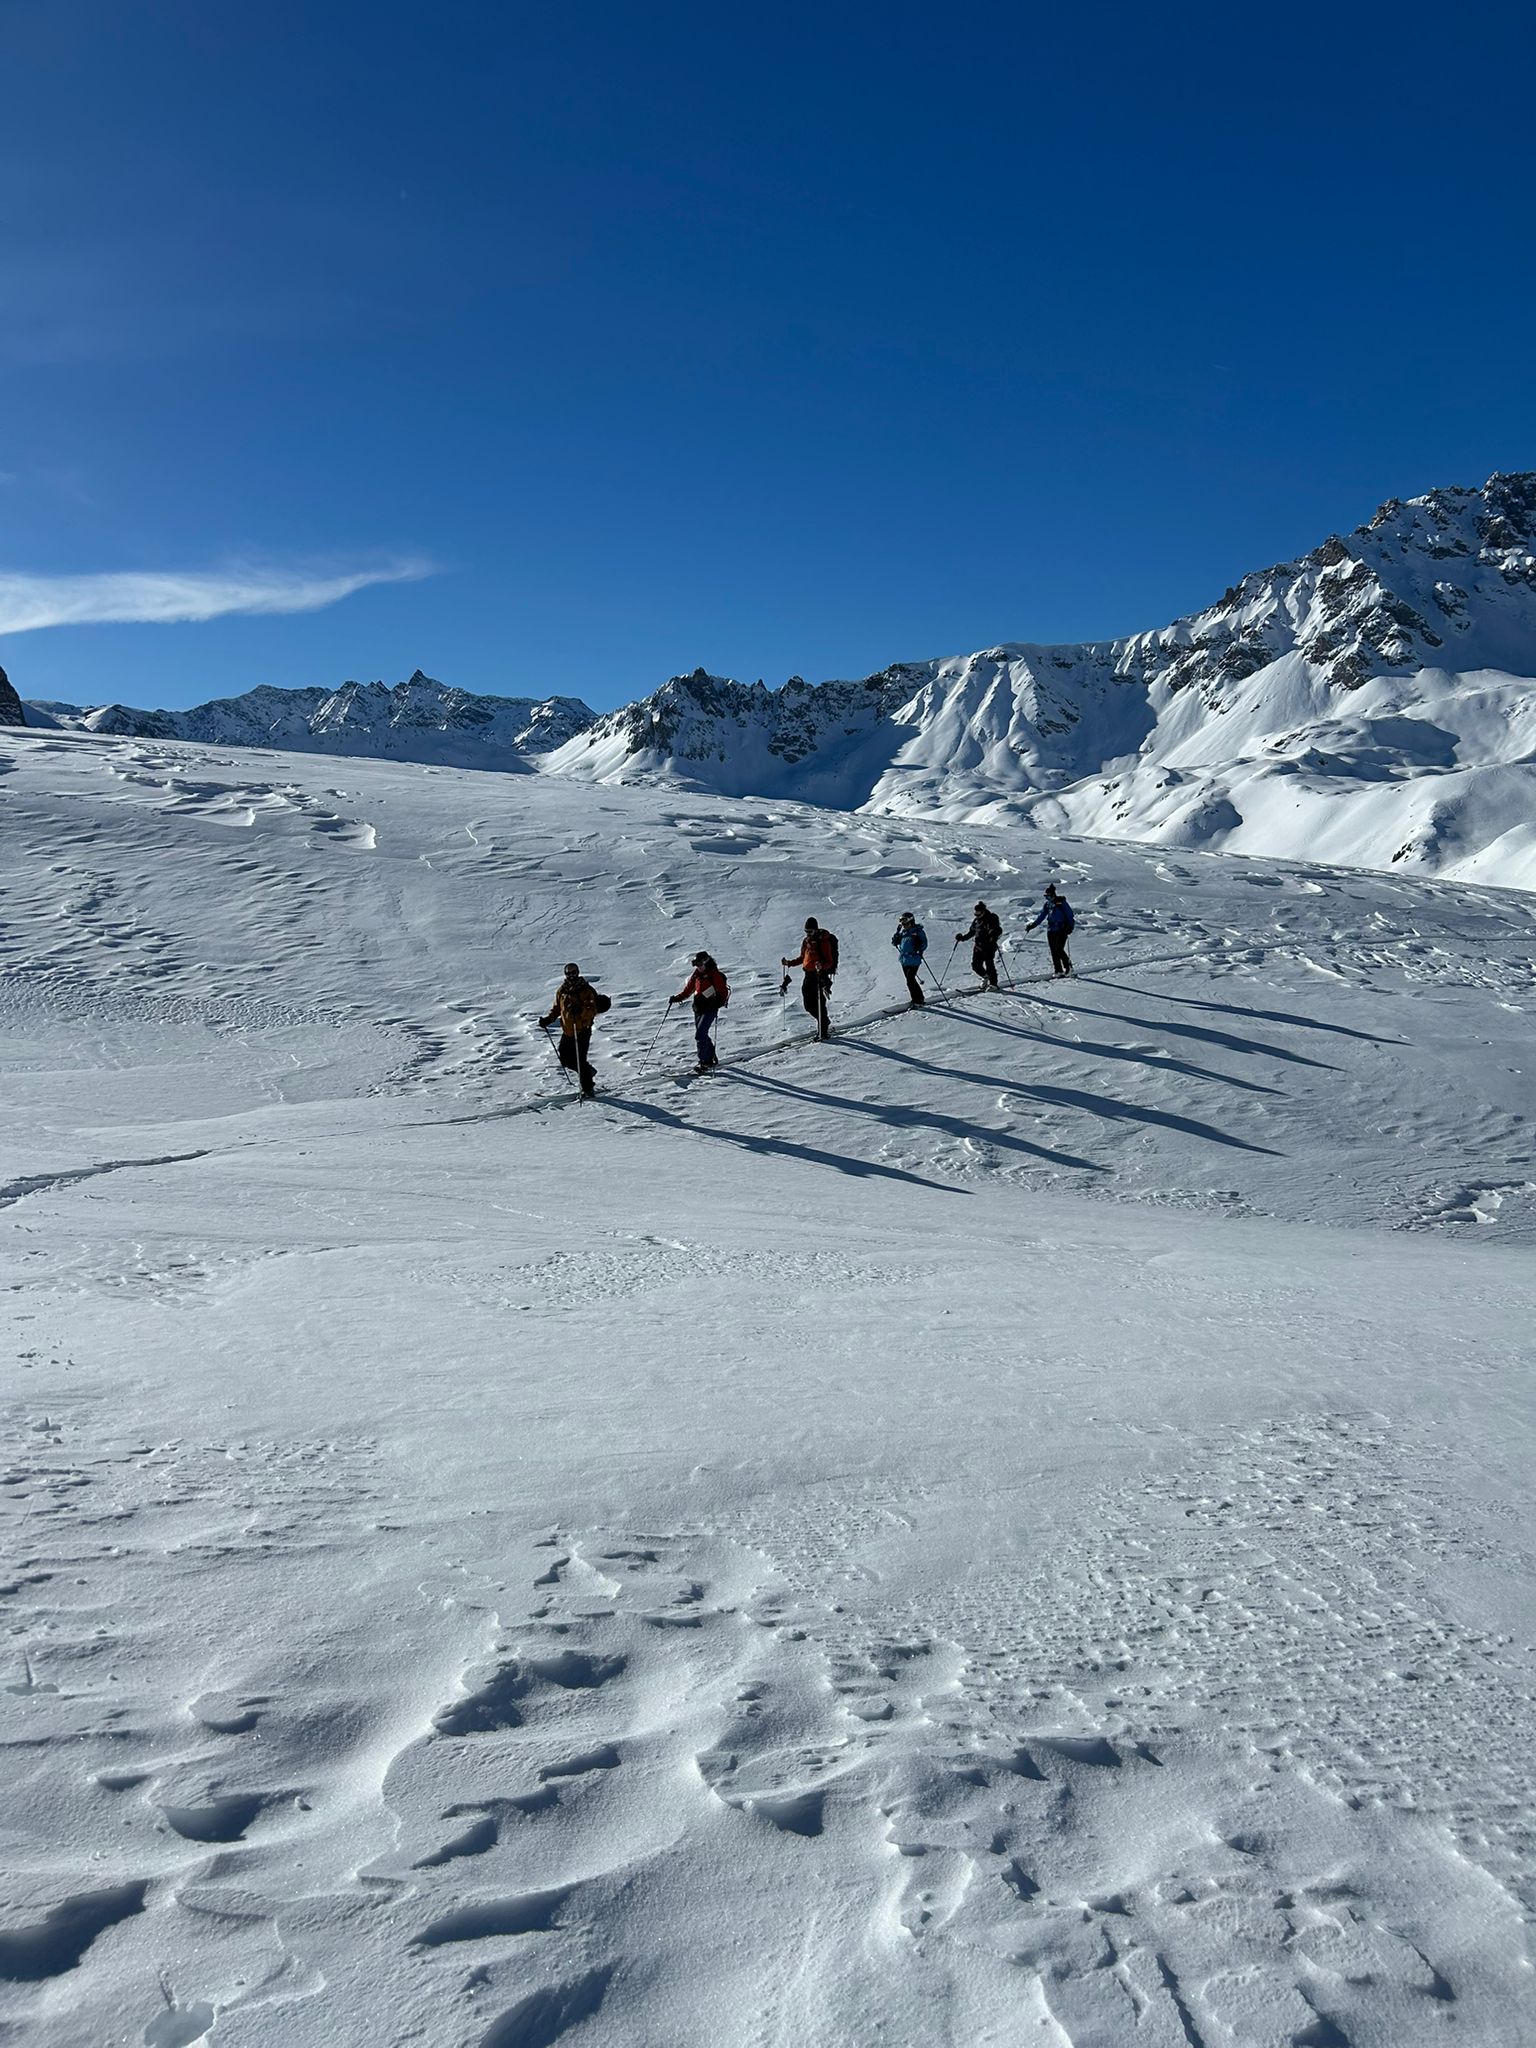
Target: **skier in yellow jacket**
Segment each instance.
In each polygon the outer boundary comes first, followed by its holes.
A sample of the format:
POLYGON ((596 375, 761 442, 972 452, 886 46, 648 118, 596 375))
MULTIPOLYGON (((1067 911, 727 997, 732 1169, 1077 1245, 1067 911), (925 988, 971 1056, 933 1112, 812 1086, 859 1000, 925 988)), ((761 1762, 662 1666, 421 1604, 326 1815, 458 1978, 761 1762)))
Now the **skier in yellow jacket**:
POLYGON ((588 1057, 592 1027, 596 1017, 611 1008, 610 998, 598 991, 582 977, 578 964, 568 962, 550 1009, 538 1022, 547 1030, 558 1018, 561 1028, 557 1056, 561 1066, 577 1074, 582 1095, 590 1098, 595 1092, 595 1075, 588 1057))

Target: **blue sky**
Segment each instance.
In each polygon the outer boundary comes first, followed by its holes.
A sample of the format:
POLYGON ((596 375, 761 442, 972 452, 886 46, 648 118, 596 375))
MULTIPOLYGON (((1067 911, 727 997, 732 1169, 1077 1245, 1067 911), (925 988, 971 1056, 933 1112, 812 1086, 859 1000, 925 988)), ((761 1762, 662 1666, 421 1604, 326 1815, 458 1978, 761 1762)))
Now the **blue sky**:
POLYGON ((0 654, 23 695, 175 706, 252 687, 429 672, 472 689, 622 701, 695 664, 746 678, 826 677, 1011 639, 1067 640, 1156 625, 1369 514, 1383 497, 1536 465, 1536 305, 1528 169, 1532 26, 1515 6, 1286 9, 784 4, 770 11, 682 5, 270 4, 258 9, 61 0, 0 15, 0 626, 0 654), (182 621, 234 600, 268 609, 182 621))

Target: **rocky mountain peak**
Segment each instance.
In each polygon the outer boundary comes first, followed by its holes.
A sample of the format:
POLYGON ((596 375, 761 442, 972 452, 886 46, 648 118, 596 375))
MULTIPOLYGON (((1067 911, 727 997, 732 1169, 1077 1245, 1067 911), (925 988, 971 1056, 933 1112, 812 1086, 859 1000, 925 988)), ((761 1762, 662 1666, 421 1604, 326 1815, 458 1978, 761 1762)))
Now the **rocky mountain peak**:
POLYGON ((3 667, 0 667, 0 725, 24 726, 27 722, 22 701, 12 685, 3 667))

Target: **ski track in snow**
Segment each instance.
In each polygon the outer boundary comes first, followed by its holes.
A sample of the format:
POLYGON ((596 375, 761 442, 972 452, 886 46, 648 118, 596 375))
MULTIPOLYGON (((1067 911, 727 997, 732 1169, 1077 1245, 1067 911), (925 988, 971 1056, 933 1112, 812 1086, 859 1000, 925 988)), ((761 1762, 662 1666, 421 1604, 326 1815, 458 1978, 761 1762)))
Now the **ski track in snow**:
POLYGON ((1509 892, 1063 840, 1047 861, 1015 835, 754 804, 171 745, 14 739, 0 914, 0 1031, 9 1052, 2 1306, 18 1364, 0 1421, 0 1737, 11 1769, 0 1929, 0 2024, 37 2043, 374 2044, 1042 2042, 1053 2048, 1386 2048, 1526 2041, 1536 2021, 1522 1929, 1536 1900, 1528 1497, 1530 1285, 1510 1253, 1536 1235, 1528 1098, 1536 902, 1509 892), (691 948, 708 942, 734 977, 725 1059, 782 1035, 776 962, 812 910, 843 938, 836 1015, 876 1013, 900 991, 887 936, 909 902, 926 918, 938 971, 979 890, 1018 927, 1052 877, 1075 903, 1080 981, 1042 982, 1038 942, 1008 956, 1033 979, 680 1083, 681 1020, 649 1075, 639 1065, 691 948), (609 1101, 510 1118, 557 1079, 532 1017, 571 953, 616 997, 596 1048, 609 1101))

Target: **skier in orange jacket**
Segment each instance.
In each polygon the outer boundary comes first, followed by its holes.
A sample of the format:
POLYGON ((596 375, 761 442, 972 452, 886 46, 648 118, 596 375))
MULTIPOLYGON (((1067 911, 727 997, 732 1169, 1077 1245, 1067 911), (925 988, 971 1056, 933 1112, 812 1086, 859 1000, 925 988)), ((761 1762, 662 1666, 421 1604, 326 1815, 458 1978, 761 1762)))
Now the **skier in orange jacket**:
POLYGON ((787 968, 799 966, 802 971, 802 999, 805 1009, 818 1024, 818 1038, 825 1040, 830 1037, 828 1006, 832 978, 838 967, 839 948, 835 935, 821 927, 814 916, 805 921, 805 936, 799 954, 793 957, 781 957, 781 965, 787 968))

